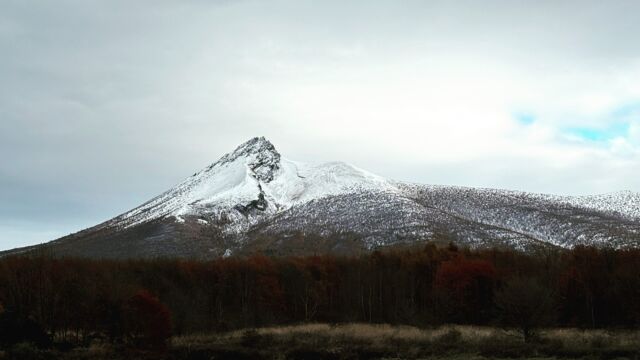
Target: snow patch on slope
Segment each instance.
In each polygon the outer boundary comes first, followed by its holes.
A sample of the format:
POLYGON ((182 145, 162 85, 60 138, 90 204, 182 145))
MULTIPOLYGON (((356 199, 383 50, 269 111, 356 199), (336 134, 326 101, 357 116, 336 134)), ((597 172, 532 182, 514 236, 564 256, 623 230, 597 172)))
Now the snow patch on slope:
POLYGON ((596 195, 572 197, 568 198, 567 202, 572 205, 603 212, 617 215, 634 220, 640 220, 640 193, 629 191, 621 191, 612 193, 596 195))
POLYGON ((301 163, 283 159, 282 168, 273 181, 263 185, 265 193, 278 204, 284 208, 329 196, 361 191, 397 191, 397 188, 385 179, 376 175, 342 162, 332 162, 316 164, 301 163))

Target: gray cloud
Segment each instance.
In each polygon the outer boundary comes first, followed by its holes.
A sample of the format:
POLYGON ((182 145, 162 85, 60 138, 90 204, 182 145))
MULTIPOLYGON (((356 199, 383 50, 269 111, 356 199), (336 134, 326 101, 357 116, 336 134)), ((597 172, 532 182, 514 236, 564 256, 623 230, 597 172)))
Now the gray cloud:
POLYGON ((501 187, 560 193, 587 193, 640 188, 633 174, 640 170, 637 138, 619 139, 612 145, 580 143, 564 138, 560 130, 566 124, 607 122, 601 113, 640 97, 640 46, 634 40, 640 32, 638 1, 553 1, 374 1, 359 2, 321 1, 11 1, 0 5, 0 249, 49 240, 108 218, 141 203, 221 156, 249 137, 266 134, 286 156, 299 160, 345 160, 388 177, 419 182, 501 187), (537 113, 536 124, 526 129, 510 123, 507 115, 523 109, 537 113))

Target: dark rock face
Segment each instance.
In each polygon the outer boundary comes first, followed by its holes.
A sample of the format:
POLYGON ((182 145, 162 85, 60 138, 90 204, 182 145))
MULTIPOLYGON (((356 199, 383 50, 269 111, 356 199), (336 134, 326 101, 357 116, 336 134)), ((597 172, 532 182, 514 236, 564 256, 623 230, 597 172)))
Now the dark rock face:
POLYGON ((250 158, 249 167, 252 172, 254 177, 258 180, 267 183, 273 180, 275 172, 280 168, 280 162, 281 156, 277 151, 272 143, 267 140, 263 137, 256 137, 239 146, 235 151, 221 158, 218 162, 220 164, 233 161, 240 157, 246 157, 250 158))
POLYGON ((245 205, 239 204, 234 207, 237 211, 246 216, 254 214, 258 211, 263 211, 267 209, 268 205, 263 193, 259 193, 258 199, 252 201, 245 205))

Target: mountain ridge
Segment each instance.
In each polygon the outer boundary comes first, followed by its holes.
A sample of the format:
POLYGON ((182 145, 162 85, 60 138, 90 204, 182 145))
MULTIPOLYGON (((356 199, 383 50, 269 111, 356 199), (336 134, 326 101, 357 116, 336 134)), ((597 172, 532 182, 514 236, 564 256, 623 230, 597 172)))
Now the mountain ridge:
MULTIPOLYGON (((560 196, 508 190, 408 183, 384 178, 343 162, 310 164, 285 159, 266 138, 256 136, 163 193, 133 209, 95 226, 40 246, 23 250, 46 249, 57 255, 100 257, 213 257, 260 252, 279 255, 332 252, 352 254, 387 246, 408 245, 445 238, 469 247, 505 246, 524 249, 541 246, 572 247, 578 245, 612 246, 620 248, 640 246, 640 194, 629 191, 587 196, 560 196)), ((17 253, 18 249, 4 253, 17 253)))

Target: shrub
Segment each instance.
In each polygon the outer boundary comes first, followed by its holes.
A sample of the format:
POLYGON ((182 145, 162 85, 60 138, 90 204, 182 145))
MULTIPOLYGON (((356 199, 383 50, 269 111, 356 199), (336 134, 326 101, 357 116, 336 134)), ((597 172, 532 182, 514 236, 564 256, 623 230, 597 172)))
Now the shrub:
POLYGON ((26 342, 22 342, 14 345, 8 353, 8 359, 14 360, 43 360, 51 358, 47 353, 37 348, 34 344, 26 342))
POLYGON ((256 329, 246 329, 242 334, 240 342, 243 347, 248 347, 246 348, 254 347, 258 346, 261 340, 261 336, 256 329))
POLYGON ((20 343, 31 343, 36 346, 42 348, 50 346, 51 341, 48 335, 41 325, 29 318, 22 316, 11 311, 5 311, 0 314, 0 345, 7 348, 20 343))
POLYGON ((454 328, 452 328, 443 334, 435 338, 432 344, 433 350, 437 352, 450 351, 460 347, 459 346, 462 339, 462 335, 460 331, 454 328))
POLYGON ((451 328, 453 329, 450 329, 445 333, 436 339, 441 343, 446 344, 456 344, 461 341, 462 336, 461 332, 455 328, 451 328))
POLYGON ((146 290, 142 290, 128 300, 125 310, 125 332, 132 344, 138 347, 147 349, 164 351, 167 347, 167 342, 171 335, 171 317, 168 308, 163 304, 154 296, 146 290))
POLYGON ((520 332, 525 342, 534 342, 537 338, 536 332, 539 327, 552 323, 555 309, 553 303, 554 301, 551 289, 543 285, 537 278, 514 277, 505 281, 502 288, 495 294, 495 302, 500 314, 500 323, 506 326, 513 326, 520 332))
POLYGON ((590 344, 591 348, 597 349, 601 349, 607 347, 611 345, 611 341, 606 337, 597 335, 590 340, 590 344))

